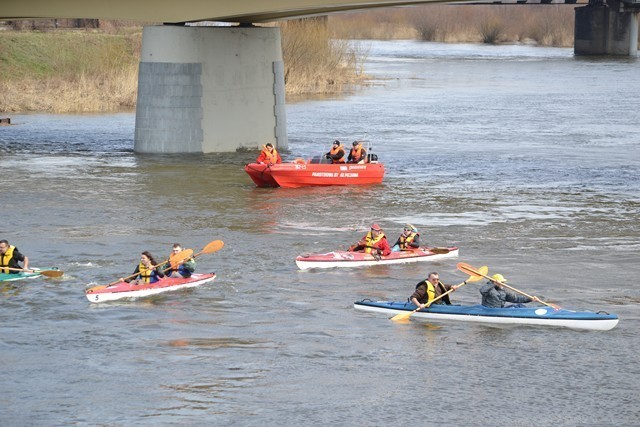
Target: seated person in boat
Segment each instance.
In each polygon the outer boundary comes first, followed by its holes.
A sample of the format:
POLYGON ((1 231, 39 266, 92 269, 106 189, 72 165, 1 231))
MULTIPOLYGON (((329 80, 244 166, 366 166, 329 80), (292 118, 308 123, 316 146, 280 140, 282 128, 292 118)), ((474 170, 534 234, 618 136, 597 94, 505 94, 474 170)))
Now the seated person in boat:
POLYGON ((452 305, 448 294, 443 297, 438 299, 434 303, 434 300, 449 291, 457 289, 458 285, 445 285, 439 280, 439 276, 437 272, 431 272, 426 279, 420 282, 416 285, 414 293, 410 296, 409 300, 417 307, 421 309, 428 307, 432 304, 441 304, 452 305))
POLYGON ((366 157, 366 151, 363 147, 361 141, 353 141, 353 147, 350 152, 348 156, 348 163, 355 163, 360 164, 365 163, 366 157))
POLYGON ((392 248, 392 251, 395 252, 406 250, 416 249, 420 247, 420 236, 417 229, 411 224, 406 224, 404 227, 403 232, 398 239, 392 248))
POLYGON ((27 271, 29 262, 27 257, 22 254, 15 246, 10 245, 8 241, 3 239, 4 240, 0 240, 0 273, 17 274, 21 272, 20 270, 27 271), (23 263, 22 268, 19 264, 19 261, 23 263))
POLYGON ((179 260, 178 254, 184 250, 180 243, 173 243, 172 251, 169 257, 169 261, 162 266, 162 270, 167 277, 178 278, 190 278, 196 267, 196 263, 194 258, 189 258, 186 260, 179 260))
POLYGON ((256 160, 256 163, 261 164, 266 164, 270 165, 273 164, 282 163, 281 157, 277 151, 274 147, 272 143, 268 143, 262 147, 263 149, 260 154, 256 160))
POLYGON ((482 296, 482 305, 486 307, 495 308, 504 308, 506 302, 514 303, 514 305, 510 305, 506 307, 518 308, 524 307, 522 304, 540 300, 537 297, 531 298, 511 292, 503 288, 501 284, 508 282, 507 281, 502 274, 494 274, 489 282, 488 282, 479 289, 482 296))
POLYGON ((381 255, 386 256, 392 252, 384 233, 378 224, 374 223, 371 227, 370 231, 360 240, 356 244, 351 246, 347 251, 354 252, 363 252, 372 254, 377 259, 379 259, 381 255))
POLYGON ((335 140, 330 151, 325 154, 325 158, 331 160, 331 164, 341 163, 346 163, 345 156, 345 152, 339 140, 335 140))
POLYGON ((141 253, 141 260, 139 264, 136 268, 131 278, 127 279, 122 279, 119 281, 124 281, 136 285, 154 283, 165 276, 160 265, 158 265, 152 255, 147 250, 141 253))

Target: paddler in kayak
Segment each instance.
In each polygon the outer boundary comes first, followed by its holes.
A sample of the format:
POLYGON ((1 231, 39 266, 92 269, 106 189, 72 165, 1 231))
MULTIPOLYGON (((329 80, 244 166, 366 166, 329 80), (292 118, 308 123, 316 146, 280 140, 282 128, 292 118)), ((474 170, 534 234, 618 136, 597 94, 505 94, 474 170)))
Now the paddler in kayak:
POLYGON ((378 224, 374 223, 371 227, 370 231, 360 240, 356 244, 351 246, 347 251, 354 252, 363 252, 372 254, 375 258, 379 260, 381 256, 387 256, 392 252, 384 233, 378 224))
POLYGON ((353 147, 350 152, 348 156, 348 163, 352 163, 361 164, 365 163, 366 155, 366 151, 363 147, 361 141, 353 141, 353 147))
POLYGON ((345 157, 345 152, 339 140, 335 140, 330 151, 325 154, 325 158, 330 160, 332 164, 344 163, 346 162, 345 157))
POLYGON ((261 164, 266 164, 270 165, 273 164, 282 163, 281 157, 277 151, 274 147, 272 143, 268 143, 262 147, 263 149, 260 154, 256 160, 256 163, 261 164))
POLYGON ((154 258, 147 250, 141 253, 141 260, 139 264, 136 268, 133 274, 133 277, 128 279, 120 279, 121 282, 127 282, 136 285, 154 283, 165 276, 163 271, 160 265, 158 265, 154 258))
POLYGON ((494 274, 486 284, 479 289, 482 296, 482 305, 486 307, 495 308, 504 308, 506 302, 515 303, 505 307, 510 308, 518 308, 525 307, 522 305, 533 301, 540 302, 540 300, 536 297, 530 298, 524 295, 520 295, 509 291, 500 286, 508 281, 502 274, 494 274))
MULTIPOLYGON (((427 278, 416 285, 414 293, 408 299, 418 308, 422 309, 431 305, 432 301, 448 291, 457 289, 459 285, 446 285, 440 282, 438 272, 430 272, 427 278)), ((432 303, 436 304, 442 304, 451 305, 449 295, 446 295, 432 303)))
POLYGON ((178 254, 184 250, 180 243, 174 243, 169 257, 169 261, 162 266, 163 271, 167 277, 178 278, 190 278, 196 267, 196 262, 194 258, 189 258, 183 261, 177 261, 176 259, 178 254))
POLYGON ((402 233, 392 248, 392 251, 395 252, 406 250, 416 249, 420 247, 420 235, 417 229, 411 224, 405 224, 404 228, 402 233))
POLYGON ((3 239, 4 240, 0 240, 0 273, 17 274, 21 272, 17 269, 21 269, 25 272, 29 271, 28 266, 29 262, 28 257, 23 255, 15 246, 10 245, 8 241, 3 239), (22 268, 19 264, 19 261, 23 263, 22 268))

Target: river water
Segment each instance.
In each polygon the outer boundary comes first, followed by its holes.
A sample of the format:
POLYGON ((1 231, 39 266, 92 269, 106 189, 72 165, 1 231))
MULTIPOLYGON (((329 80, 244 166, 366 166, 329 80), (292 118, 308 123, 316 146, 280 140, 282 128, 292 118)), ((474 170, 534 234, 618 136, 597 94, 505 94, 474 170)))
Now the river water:
MULTIPOLYGON (((134 115, 12 115, 12 126, 0 128, 0 165, 3 176, 1 238, 9 239, 39 267, 57 266, 66 272, 62 279, 39 279, 2 286, 0 313, 0 353, 2 361, 0 419, 2 425, 368 425, 572 426, 597 425, 635 426, 640 424, 640 367, 637 354, 640 337, 640 96, 640 63, 633 59, 574 58, 571 49, 397 42, 370 42, 366 71, 376 83, 343 98, 288 104, 289 149, 284 159, 321 154, 336 137, 346 143, 367 137, 388 171, 382 186, 353 188, 256 189, 241 167, 259 153, 170 156, 133 154, 134 115), (447 284, 466 279, 454 266, 459 260, 503 274, 514 287, 569 308, 617 313, 622 320, 612 332, 591 332, 525 327, 503 329, 469 324, 396 324, 383 316, 354 311, 352 304, 359 299, 405 300, 428 271, 437 270, 447 284), (219 274, 214 284, 141 300, 92 305, 82 294, 87 282, 108 283, 132 272, 143 249, 165 258, 175 240, 197 251, 216 238, 226 242, 222 251, 198 258, 198 271, 219 274), (436 246, 459 245, 460 258, 428 263, 302 272, 293 263, 298 254, 344 248, 358 239, 376 221, 395 239, 406 221, 419 227, 424 241, 436 246)), ((452 296, 456 303, 478 303, 478 284, 468 284, 452 296)))

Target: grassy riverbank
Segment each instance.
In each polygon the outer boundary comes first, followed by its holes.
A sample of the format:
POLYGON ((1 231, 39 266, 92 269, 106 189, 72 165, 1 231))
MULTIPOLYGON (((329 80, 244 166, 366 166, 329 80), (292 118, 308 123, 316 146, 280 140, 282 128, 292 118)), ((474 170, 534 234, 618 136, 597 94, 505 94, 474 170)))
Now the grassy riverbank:
POLYGON ((115 35, 82 31, 59 31, 46 33, 5 31, 0 34, 0 111, 9 112, 43 111, 56 113, 75 112, 108 112, 134 108, 136 99, 138 66, 141 36, 140 32, 127 35, 115 35))
MULTIPOLYGON (((88 112, 109 112, 135 108, 142 29, 138 26, 123 34, 111 34, 97 30, 57 30, 46 32, 24 31, 0 31, 0 112, 18 112, 37 111, 57 113, 88 112)), ((325 20, 305 20, 282 23, 282 41, 285 66, 286 92, 288 97, 325 93, 341 93, 345 86, 363 80, 362 69, 364 58, 350 43, 333 41, 325 20)))
MULTIPOLYGON (((334 15, 328 18, 281 22, 286 94, 288 98, 321 94, 340 94, 347 86, 364 82, 363 67, 367 53, 359 49, 358 44, 343 41, 357 39, 416 39, 429 41, 502 43, 523 42, 557 46, 571 46, 573 42, 573 8, 561 5, 504 7, 430 5, 418 7, 380 9, 366 12, 334 15)), ((39 111, 56 113, 79 112, 109 112, 135 108, 142 27, 136 26, 124 27, 102 20, 99 29, 76 29, 37 31, 0 31, 0 112, 16 112, 39 111)))

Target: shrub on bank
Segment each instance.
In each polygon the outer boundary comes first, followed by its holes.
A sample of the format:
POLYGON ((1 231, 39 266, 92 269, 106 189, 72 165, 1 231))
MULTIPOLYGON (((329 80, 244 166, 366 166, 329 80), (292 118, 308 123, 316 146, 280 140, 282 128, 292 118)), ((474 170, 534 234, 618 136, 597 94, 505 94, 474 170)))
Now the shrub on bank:
MULTIPOLYGON (((41 111, 59 113, 82 112, 109 112, 135 108, 141 41, 141 26, 127 32, 121 27, 101 21, 101 30, 55 30, 47 32, 33 31, 0 31, 0 112, 41 111)), ((326 18, 282 22, 282 41, 287 95, 326 93, 340 93, 345 86, 363 79, 362 71, 366 52, 360 51, 357 44, 341 40, 332 40, 326 25, 326 18)))
POLYGON ((502 6, 480 5, 457 5, 451 4, 381 9, 364 12, 356 12, 331 16, 329 21, 332 35, 337 38, 370 39, 388 40, 393 39, 410 39, 415 38, 428 41, 459 43, 464 42, 473 43, 522 42, 530 39, 541 45, 569 47, 573 45, 574 23, 574 5, 524 5, 502 6))
POLYGON ((282 51, 285 70, 285 84, 287 95, 315 94, 320 93, 339 93, 343 91, 344 86, 364 79, 362 72, 367 53, 359 49, 359 45, 345 40, 332 40, 326 18, 288 21, 281 24, 282 51))

